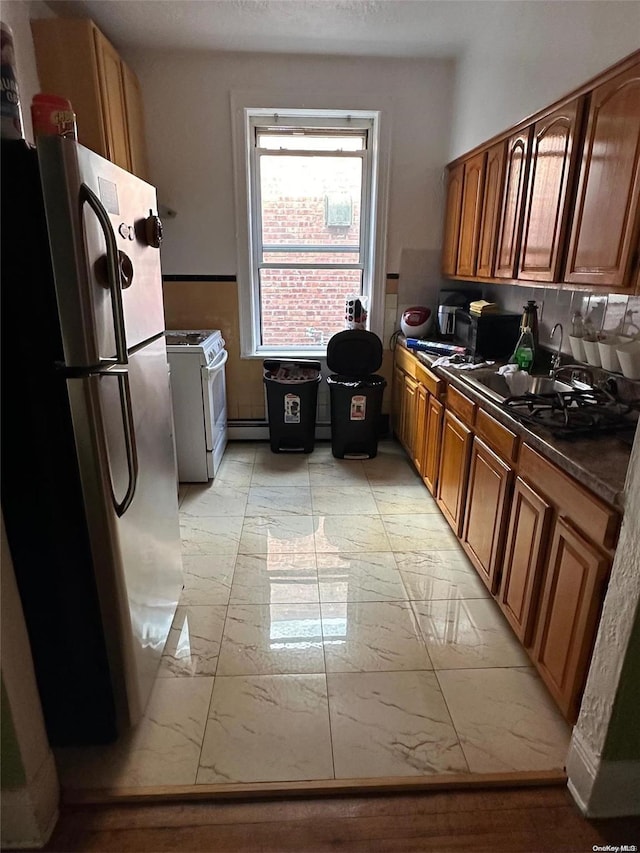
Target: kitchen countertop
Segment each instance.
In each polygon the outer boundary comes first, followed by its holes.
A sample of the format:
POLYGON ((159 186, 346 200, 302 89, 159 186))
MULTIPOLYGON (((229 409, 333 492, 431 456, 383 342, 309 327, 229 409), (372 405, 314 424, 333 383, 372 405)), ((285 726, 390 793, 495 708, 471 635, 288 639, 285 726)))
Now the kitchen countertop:
MULTIPOLYGON (((614 434, 595 438, 561 439, 554 437, 548 430, 523 424, 515 419, 490 397, 484 394, 466 379, 465 372, 451 367, 433 367, 436 356, 414 350, 409 350, 422 363, 479 405, 493 417, 522 438, 527 443, 610 505, 622 510, 624 485, 632 447, 614 434)), ((405 346, 403 339, 398 339, 398 345, 405 346)))

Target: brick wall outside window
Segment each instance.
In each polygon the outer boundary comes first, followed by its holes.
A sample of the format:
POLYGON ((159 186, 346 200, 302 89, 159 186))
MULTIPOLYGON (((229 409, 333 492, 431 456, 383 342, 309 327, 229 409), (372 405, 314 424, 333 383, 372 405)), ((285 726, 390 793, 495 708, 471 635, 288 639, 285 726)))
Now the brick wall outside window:
MULTIPOLYGON (((345 168, 336 170, 335 160, 299 158, 288 169, 263 170, 262 195, 263 245, 333 245, 358 246, 360 238, 360 183, 359 164, 345 162, 345 168), (326 226, 326 195, 332 193, 352 198, 352 226, 326 226), (300 191, 296 192, 296 177, 300 184, 300 191)), ((361 270, 268 269, 260 271, 262 345, 324 346, 333 334, 345 328, 345 302, 348 295, 361 293, 361 270)), ((358 263, 359 252, 322 253, 268 251, 263 260, 270 263, 358 263)))

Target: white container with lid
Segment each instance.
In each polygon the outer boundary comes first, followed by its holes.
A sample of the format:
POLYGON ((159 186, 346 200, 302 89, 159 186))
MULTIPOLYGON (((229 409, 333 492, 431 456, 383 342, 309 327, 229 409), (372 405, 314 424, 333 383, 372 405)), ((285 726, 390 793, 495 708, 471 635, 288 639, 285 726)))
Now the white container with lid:
POLYGON ((621 372, 621 366, 618 358, 617 351, 618 347, 626 343, 630 343, 630 338, 615 336, 609 336, 598 342, 598 346, 601 362, 601 366, 606 370, 613 372, 621 372))
POLYGON ((600 367, 601 365, 601 361, 600 352, 598 346, 598 341, 594 340, 589 340, 583 337, 583 345, 587 361, 590 365, 600 367))
POLYGON ((627 378, 634 379, 640 379, 640 340, 635 340, 618 346, 617 351, 617 355, 623 375, 627 378))
POLYGON ((585 350, 583 337, 577 337, 570 334, 569 339, 573 357, 576 361, 585 362, 587 359, 585 350))

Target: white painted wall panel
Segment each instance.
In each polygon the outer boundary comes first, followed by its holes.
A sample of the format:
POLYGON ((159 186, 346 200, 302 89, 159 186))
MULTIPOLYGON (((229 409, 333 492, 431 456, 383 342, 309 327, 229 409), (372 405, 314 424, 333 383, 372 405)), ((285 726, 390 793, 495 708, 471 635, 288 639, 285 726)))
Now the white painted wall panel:
POLYGON ((402 60, 250 54, 162 53, 154 51, 136 51, 126 57, 140 78, 144 96, 152 182, 158 186, 160 201, 179 212, 175 220, 165 220, 166 241, 163 245, 163 271, 168 274, 236 274, 230 95, 234 91, 258 90, 272 98, 274 107, 345 107, 386 110, 384 118, 392 121, 387 271, 398 271, 402 248, 438 249, 441 241, 442 169, 448 156, 453 87, 453 63, 446 60, 402 60))

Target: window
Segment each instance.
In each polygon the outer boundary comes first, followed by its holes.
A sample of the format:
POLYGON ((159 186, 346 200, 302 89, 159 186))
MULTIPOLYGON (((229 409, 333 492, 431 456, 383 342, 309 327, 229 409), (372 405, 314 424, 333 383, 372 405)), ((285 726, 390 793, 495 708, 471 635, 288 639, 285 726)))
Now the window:
POLYGON ((246 110, 248 173, 249 258, 245 296, 240 310, 249 316, 243 317, 243 355, 283 354, 324 355, 330 336, 345 328, 345 305, 350 296, 372 305, 375 231, 376 115, 328 115, 310 111, 295 116, 246 110))

